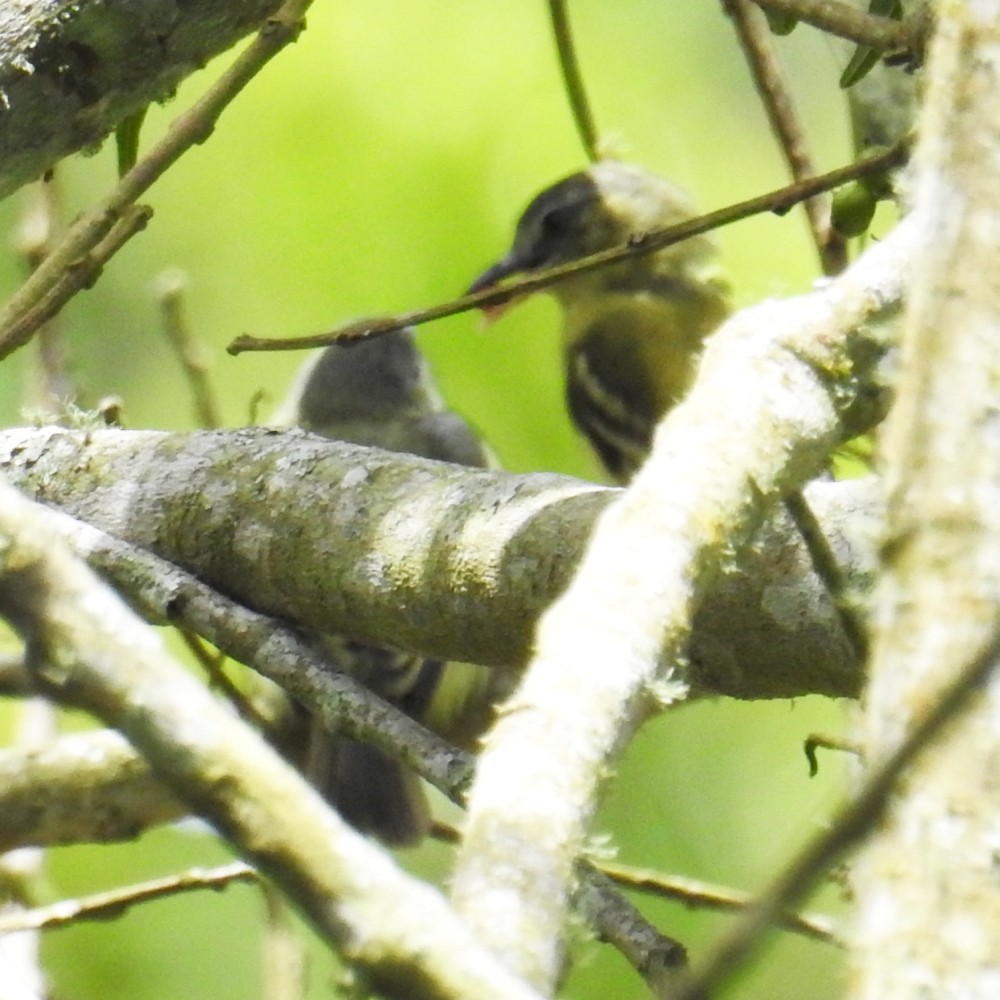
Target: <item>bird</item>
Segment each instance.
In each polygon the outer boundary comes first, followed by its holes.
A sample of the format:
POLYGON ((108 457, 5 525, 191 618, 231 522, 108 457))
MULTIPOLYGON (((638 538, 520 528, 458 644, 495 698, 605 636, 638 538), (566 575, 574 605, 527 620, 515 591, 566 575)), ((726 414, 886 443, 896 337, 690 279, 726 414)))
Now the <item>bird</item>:
MULTIPOLYGON (((563 311, 563 349, 566 405, 573 423, 589 442, 612 479, 622 484, 631 479, 650 451, 654 429, 665 414, 683 398, 692 381, 705 337, 717 328, 731 311, 730 287, 722 271, 713 239, 698 235, 667 247, 569 277, 544 289, 556 298, 563 311)), ((636 165, 606 159, 560 180, 537 195, 520 216, 510 251, 473 281, 467 294, 493 288, 507 278, 535 273, 634 241, 651 232, 687 221, 697 214, 686 194, 674 184, 636 165)), ((506 307, 485 309, 489 321, 506 307)))
MULTIPOLYGON (((469 424, 445 405, 409 327, 354 342, 335 344, 313 353, 300 368, 286 398, 268 423, 279 427, 296 426, 330 439, 474 467, 494 465, 493 455, 469 424)), ((331 662, 401 709, 445 736, 476 734, 488 722, 490 671, 473 665, 447 662, 342 636, 323 634, 320 643, 331 662)), ((320 731, 316 723, 306 769, 315 786, 351 825, 393 847, 418 843, 430 826, 430 814, 418 775, 372 744, 320 731)))

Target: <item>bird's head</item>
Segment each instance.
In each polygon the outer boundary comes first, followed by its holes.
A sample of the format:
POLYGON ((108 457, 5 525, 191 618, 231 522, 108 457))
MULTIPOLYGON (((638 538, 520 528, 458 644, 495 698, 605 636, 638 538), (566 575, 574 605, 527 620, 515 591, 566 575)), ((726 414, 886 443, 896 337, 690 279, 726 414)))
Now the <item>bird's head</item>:
POLYGON ((359 341, 333 345, 315 354, 303 369, 293 393, 297 401, 297 412, 290 421, 312 428, 325 428, 349 421, 385 421, 398 419, 427 405, 429 378, 424 360, 415 344, 412 329, 405 328, 359 341))
MULTIPOLYGON (((635 166, 614 161, 604 161, 564 179, 537 195, 526 208, 517 225, 513 245, 505 256, 476 279, 469 289, 469 294, 494 287, 506 278, 539 272, 628 242, 630 238, 686 220, 693 215, 693 209, 683 192, 665 180, 635 166)), ((570 280, 565 285, 608 280, 608 272, 619 271, 620 266, 570 280)), ((485 308, 486 317, 494 318, 505 309, 504 305, 485 308)), ((560 298, 562 282, 551 287, 553 294, 560 298)))

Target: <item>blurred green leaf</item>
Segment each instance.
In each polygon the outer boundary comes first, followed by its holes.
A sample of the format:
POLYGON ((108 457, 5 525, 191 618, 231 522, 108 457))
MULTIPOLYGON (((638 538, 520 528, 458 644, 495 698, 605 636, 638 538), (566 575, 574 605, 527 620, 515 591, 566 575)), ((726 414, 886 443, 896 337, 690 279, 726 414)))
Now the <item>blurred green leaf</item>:
POLYGON ((780 36, 787 36, 792 32, 799 22, 798 18, 791 14, 786 12, 781 12, 765 8, 760 8, 762 9, 770 29, 773 34, 780 36))
POLYGON ((846 237, 856 237, 866 232, 873 218, 878 200, 866 186, 857 181, 835 191, 833 197, 832 222, 837 231, 846 237))
MULTIPOLYGON (((841 88, 846 89, 854 85, 866 76, 877 63, 881 57, 881 52, 868 46, 858 45, 843 72, 839 82, 841 88)), ((901 0, 870 0, 869 13, 898 20, 902 20, 903 10, 901 0)))
POLYGON ((141 128, 148 108, 144 108, 125 119, 118 125, 115 134, 117 157, 118 176, 122 177, 134 166, 137 159, 141 128))

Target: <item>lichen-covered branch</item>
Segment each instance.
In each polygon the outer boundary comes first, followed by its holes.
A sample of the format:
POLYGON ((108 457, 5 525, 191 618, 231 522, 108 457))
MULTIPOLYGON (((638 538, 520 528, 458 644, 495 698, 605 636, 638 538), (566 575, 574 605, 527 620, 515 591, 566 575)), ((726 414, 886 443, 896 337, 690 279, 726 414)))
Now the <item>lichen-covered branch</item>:
POLYGON ((31 750, 11 749, 0 752, 0 852, 24 846, 50 846, 89 842, 108 842, 131 839, 149 827, 179 818, 188 811, 152 774, 148 766, 120 734, 110 730, 98 730, 61 736, 46 746, 31 750))
POLYGON ((473 769, 471 755, 457 749, 331 663, 322 646, 284 622, 244 607, 166 560, 61 513, 51 511, 52 522, 65 540, 149 622, 178 626, 211 642, 220 652, 271 680, 305 707, 329 730, 374 743, 401 759, 455 802, 461 802, 473 769))
POLYGON ((5 486, 0 487, 0 612, 24 637, 30 650, 29 665, 39 686, 54 700, 88 710, 122 731, 172 791, 226 835, 255 866, 285 890, 324 939, 364 971, 385 995, 421 998, 529 998, 537 996, 499 965, 434 890, 401 872, 386 853, 350 829, 287 763, 165 652, 157 636, 76 558, 48 522, 43 510, 5 486))
MULTIPOLYGON (((1000 286, 995 279, 1000 238, 1000 105, 996 99, 1000 70, 1000 3, 937 3, 938 25, 928 62, 917 147, 909 190, 919 247, 913 266, 913 289, 904 318, 898 396, 883 437, 887 496, 887 534, 876 601, 877 621, 863 731, 866 759, 879 763, 922 726, 961 670, 991 641, 995 658, 1000 582, 1000 380, 1000 286)), ((891 999, 910 996, 986 998, 995 994, 1000 957, 1000 885, 997 880, 997 845, 1000 841, 1000 682, 994 661, 992 675, 978 685, 970 713, 944 733, 912 768, 854 873, 858 915, 854 997, 891 999)))
POLYGON ((651 457, 629 488, 601 513, 573 581, 538 624, 535 656, 519 689, 502 709, 483 749, 470 795, 467 829, 451 892, 458 908, 512 969, 543 991, 551 989, 560 972, 573 863, 584 841, 601 781, 618 752, 650 711, 690 695, 692 673, 687 653, 693 615, 780 496, 815 475, 844 431, 847 416, 871 390, 876 340, 869 325, 889 318, 899 306, 913 232, 905 221, 840 277, 807 297, 758 305, 728 320, 709 340, 693 391, 659 427, 651 457))
POLYGON ((25 344, 37 329, 60 310, 72 295, 96 279, 102 267, 147 220, 151 212, 134 203, 188 148, 209 138, 221 113, 265 65, 298 35, 304 24, 304 14, 311 0, 285 0, 278 12, 268 20, 251 43, 192 107, 178 116, 158 144, 126 172, 116 187, 105 198, 76 218, 59 241, 0 310, 0 359, 25 344))
MULTIPOLYGON (((432 656, 507 667, 526 661, 538 615, 566 587, 599 516, 617 492, 553 475, 522 476, 466 469, 362 449, 294 431, 247 430, 188 434, 22 428, 0 432, 0 468, 28 493, 185 568, 208 585, 256 610, 304 625, 387 643, 432 656)), ((745 698, 790 697, 806 693, 853 697, 860 689, 862 673, 800 540, 782 514, 776 514, 717 581, 697 620, 688 651, 692 682, 699 690, 745 698)), ((808 493, 851 577, 862 587, 872 560, 877 513, 870 484, 815 483, 808 493)))
POLYGON ((169 0, 29 0, 0 6, 0 180, 0 199, 43 173, 63 157, 101 142, 122 120, 150 103, 170 97, 181 80, 255 29, 279 6, 278 0, 200 0, 195 4, 169 0))

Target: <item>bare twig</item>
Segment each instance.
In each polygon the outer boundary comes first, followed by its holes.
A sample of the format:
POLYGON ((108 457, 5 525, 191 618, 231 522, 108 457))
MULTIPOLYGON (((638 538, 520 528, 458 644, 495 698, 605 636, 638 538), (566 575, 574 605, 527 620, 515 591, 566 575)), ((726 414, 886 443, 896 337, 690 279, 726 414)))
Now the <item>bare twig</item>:
POLYGON ((795 524, 809 552, 814 568, 826 587, 839 619, 842 630, 851 643, 859 662, 864 663, 868 654, 868 635, 864 624, 850 602, 848 585, 845 574, 814 513, 800 490, 792 490, 784 498, 785 507, 795 524))
POLYGON ((594 163, 600 156, 598 134, 580 70, 567 9, 566 0, 549 0, 548 5, 565 88, 576 128, 588 159, 594 163))
POLYGON ((54 317, 74 294, 93 285, 107 261, 134 235, 144 229, 152 215, 152 209, 147 205, 123 204, 109 228, 95 229, 87 235, 93 237, 77 256, 67 259, 56 269, 50 263, 55 260, 63 261, 66 244, 73 241, 74 231, 87 219, 86 214, 71 227, 64 239, 36 270, 0 313, 0 360, 27 342, 40 327, 54 317), (24 307, 15 313, 12 308, 17 303, 24 307))
POLYGON ((319 650, 294 629, 240 605, 178 567, 88 525, 60 516, 64 534, 86 553, 88 562, 130 600, 148 620, 173 624, 205 638, 218 649, 274 682, 317 716, 328 729, 375 743, 405 762, 455 802, 462 802, 474 766, 472 758, 432 733, 348 675, 331 667, 319 650))
MULTIPOLYGON (((59 204, 57 174, 53 171, 50 175, 26 187, 24 211, 15 235, 14 245, 25 259, 29 273, 36 269, 61 236, 62 227, 59 204)), ((41 406, 45 412, 61 413, 65 406, 75 399, 74 387, 67 370, 66 349, 59 329, 53 323, 46 323, 40 328, 38 338, 38 369, 31 392, 34 398, 29 397, 26 401, 32 407, 41 406)))
POLYGON ((918 46, 913 31, 906 23, 890 18, 870 14, 842 0, 752 0, 760 7, 793 17, 829 33, 881 51, 900 50, 912 51, 918 46))
MULTIPOLYGON (((686 877, 664 874, 655 870, 602 861, 594 863, 596 868, 607 876, 618 886, 678 902, 691 909, 703 909, 730 912, 743 912, 754 902, 754 897, 748 893, 686 877)), ((822 915, 785 913, 776 924, 786 930, 841 948, 845 946, 843 940, 837 935, 831 920, 822 915)))
POLYGON ((941 733, 943 729, 966 709, 973 694, 983 686, 992 674, 1000 657, 1000 633, 996 633, 978 654, 967 662, 933 699, 925 700, 926 714, 916 722, 898 747, 869 772, 857 796, 836 813, 827 830, 807 844, 799 854, 758 897, 728 934, 715 945, 675 1000, 700 1000, 713 993, 741 968, 762 945, 765 937, 784 911, 794 908, 841 857, 860 842, 881 820, 892 802, 892 792, 908 767, 941 733))
POLYGON ((268 720, 246 695, 233 681, 223 668, 226 657, 225 653, 211 651, 199 635, 189 629, 178 627, 178 633, 185 645, 205 672, 208 678, 210 687, 220 692, 223 697, 232 704, 240 717, 254 725, 259 731, 266 732, 268 728, 268 720))
MULTIPOLYGON (((310 0, 289 0, 268 20, 253 41, 199 101, 174 120, 164 138, 126 174, 108 196, 77 219, 54 249, 0 311, 0 359, 26 343, 41 323, 57 313, 70 296, 96 277, 96 272, 124 241, 110 238, 122 225, 128 209, 185 151, 209 138, 221 113, 267 63, 299 35, 310 0), (72 276, 82 260, 87 280, 81 282, 72 276), (101 260, 97 248, 103 244, 106 253, 101 260)), ((126 240, 134 230, 120 233, 126 240)))
POLYGON ((605 251, 511 282, 503 287, 465 296, 444 304, 403 314, 348 324, 330 332, 306 336, 280 339, 259 338, 246 333, 236 338, 226 348, 233 355, 248 351, 301 350, 383 334, 411 325, 417 325, 465 311, 501 304, 543 289, 568 278, 636 256, 641 256, 754 215, 769 212, 783 214, 796 204, 855 179, 877 173, 905 162, 909 149, 909 142, 901 142, 890 149, 814 178, 798 182, 669 228, 636 235, 628 244, 605 251))
POLYGON ((654 996, 667 1000, 672 996, 675 985, 687 968, 688 958, 687 951, 681 943, 661 932, 645 918, 634 904, 614 888, 613 881, 597 867, 579 861, 576 867, 578 881, 573 896, 574 905, 583 907, 591 915, 591 925, 601 940, 611 945, 632 965, 648 984, 654 996))
MULTIPOLYGON (((772 129, 794 180, 800 181, 815 175, 815 168, 809 152, 804 131, 775 52, 771 33, 762 14, 750 0, 724 0, 724 7, 732 21, 772 129)), ((812 236, 825 274, 832 275, 842 271, 847 261, 845 240, 831 224, 829 195, 807 199, 804 204, 812 236)))
POLYGON ((474 996, 489 1000, 537 1000, 537 995, 486 950, 436 891, 402 872, 386 853, 349 828, 290 766, 167 654, 149 630, 74 556, 53 530, 44 510, 3 485, 0 515, 0 609, 33 649, 35 678, 49 695, 112 721, 143 754, 164 781, 230 839, 265 874, 274 880, 296 903, 324 941, 361 969, 376 990, 427 1000, 474 996))
POLYGON ((201 428, 212 429, 221 426, 218 404, 208 376, 209 368, 208 351, 204 344, 194 336, 187 322, 184 310, 184 277, 179 271, 169 271, 160 275, 155 284, 155 291, 160 305, 164 331, 179 360, 192 392, 197 423, 201 428))
MULTIPOLYGON (((663 934, 643 916, 637 908, 614 888, 614 877, 603 863, 580 860, 577 865, 578 882, 574 896, 574 906, 582 911, 597 938, 617 949, 647 983, 655 996, 668 998, 677 973, 687 965, 687 950, 677 941, 663 934)), ((431 834, 442 842, 455 845, 461 842, 459 831, 437 820, 432 825, 431 834)))
POLYGON ((259 877, 255 869, 241 862, 233 862, 227 865, 209 869, 193 868, 181 873, 90 895, 76 900, 63 899, 53 904, 18 913, 0 914, 0 934, 31 930, 46 930, 62 928, 87 920, 109 920, 120 916, 133 906, 194 891, 207 889, 218 891, 235 882, 257 882, 259 877))

